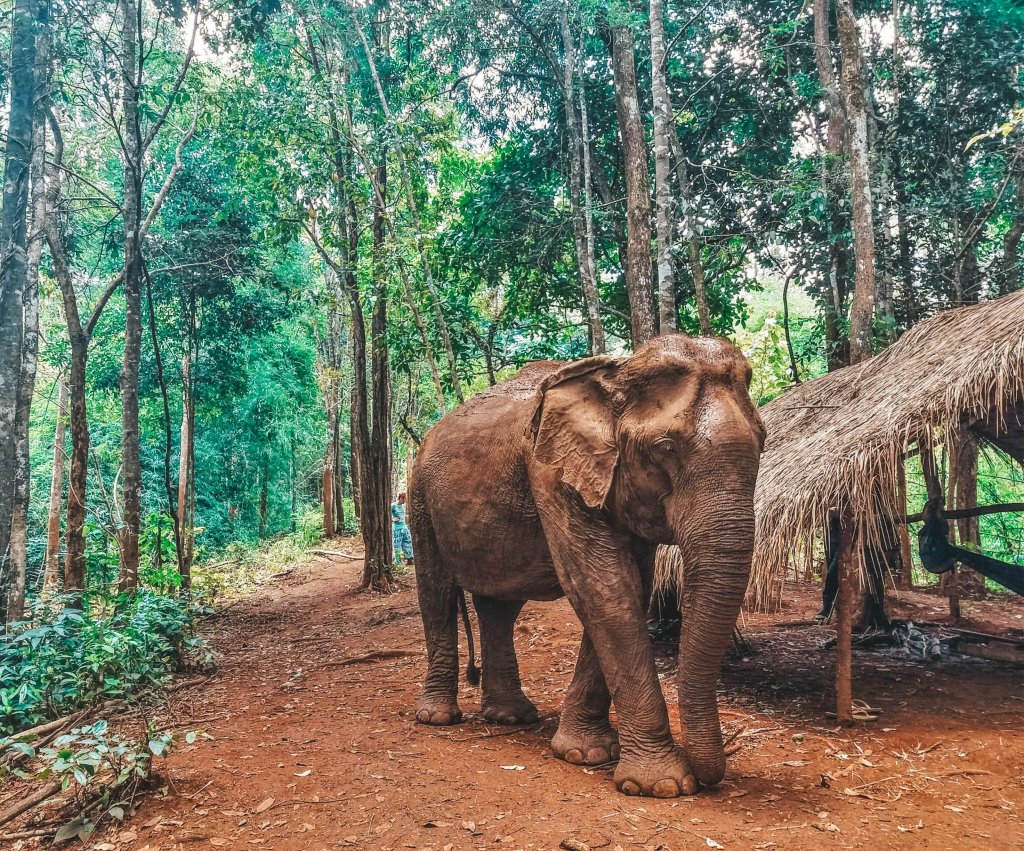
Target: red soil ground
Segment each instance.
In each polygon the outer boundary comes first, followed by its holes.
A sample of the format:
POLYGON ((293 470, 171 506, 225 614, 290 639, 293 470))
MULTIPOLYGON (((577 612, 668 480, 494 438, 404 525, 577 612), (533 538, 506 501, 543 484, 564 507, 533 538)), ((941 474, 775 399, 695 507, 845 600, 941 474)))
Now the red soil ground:
MULTIPOLYGON (((724 783, 692 798, 665 801, 629 798, 615 793, 609 768, 585 769, 559 762, 548 750, 561 701, 573 668, 581 628, 566 602, 527 605, 516 629, 525 690, 542 710, 541 724, 518 729, 485 725, 476 714, 479 692, 464 686, 460 701, 468 719, 456 727, 437 729, 414 724, 412 712, 426 664, 412 575, 401 578, 401 591, 388 596, 354 593, 362 563, 322 561, 306 565, 207 623, 207 630, 220 656, 218 673, 205 683, 174 695, 166 724, 205 731, 213 738, 179 746, 159 767, 166 792, 149 798, 127 825, 92 840, 99 849, 329 849, 529 849, 584 848, 629 849, 1024 848, 1024 691, 1019 667, 959 658, 926 666, 874 651, 855 652, 855 695, 882 711, 878 721, 838 730, 828 716, 834 653, 821 649, 832 628, 779 623, 808 621, 818 607, 815 588, 790 587, 781 614, 746 618, 742 627, 755 655, 727 659, 720 701, 726 728, 744 727, 724 783), (373 651, 400 651, 405 654, 338 664, 373 651)), ((964 603, 974 628, 1024 628, 1024 600, 964 603)), ((895 608, 901 616, 937 622, 946 611, 945 599, 916 592, 902 595, 895 608)), ((666 697, 674 695, 673 664, 666 657, 662 667, 666 697)))

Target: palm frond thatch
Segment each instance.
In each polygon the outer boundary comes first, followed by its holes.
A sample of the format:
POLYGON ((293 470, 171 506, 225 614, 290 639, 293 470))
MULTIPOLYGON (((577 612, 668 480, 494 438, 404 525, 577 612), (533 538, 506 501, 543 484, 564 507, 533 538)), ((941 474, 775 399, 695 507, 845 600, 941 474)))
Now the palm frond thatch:
POLYGON ((898 517, 905 508, 896 502, 898 471, 909 448, 916 443, 935 444, 954 429, 976 428, 997 445, 1005 442, 1016 458, 1024 436, 1024 294, 1024 290, 993 300, 939 314, 914 326, 896 343, 872 359, 797 386, 761 410, 769 433, 755 496, 757 537, 748 602, 769 609, 777 598, 781 577, 792 563, 808 565, 830 509, 841 508, 849 513, 861 544, 872 545, 880 541, 879 517, 898 517))

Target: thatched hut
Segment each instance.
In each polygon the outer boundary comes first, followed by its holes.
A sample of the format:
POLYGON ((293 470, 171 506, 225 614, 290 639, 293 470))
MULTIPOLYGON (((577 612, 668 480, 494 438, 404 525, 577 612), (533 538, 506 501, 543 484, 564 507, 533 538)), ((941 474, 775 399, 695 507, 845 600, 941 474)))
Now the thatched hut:
MULTIPOLYGON (((772 606, 786 570, 815 558, 830 512, 840 512, 845 530, 846 609, 850 607, 849 589, 858 573, 864 576, 864 549, 881 540, 884 526, 902 518, 907 510, 900 496, 900 479, 908 453, 927 451, 966 429, 1024 464, 1024 291, 939 314, 914 326, 900 340, 870 360, 798 385, 761 410, 769 433, 756 493, 757 538, 750 597, 759 606, 772 606)), ((840 650, 848 648, 849 612, 842 612, 844 596, 841 592, 839 619, 840 650)))

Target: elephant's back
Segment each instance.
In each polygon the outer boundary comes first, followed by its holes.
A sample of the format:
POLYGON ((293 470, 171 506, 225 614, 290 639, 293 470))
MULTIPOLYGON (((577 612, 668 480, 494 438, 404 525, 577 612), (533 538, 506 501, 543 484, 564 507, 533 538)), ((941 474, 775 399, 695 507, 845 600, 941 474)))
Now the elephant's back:
POLYGON ((518 443, 524 436, 534 411, 537 392, 544 379, 563 366, 563 362, 546 360, 527 363, 515 376, 492 386, 463 403, 447 414, 428 431, 421 445, 418 457, 425 461, 432 454, 436 454, 449 444, 481 443, 486 444, 491 440, 500 440, 503 444, 518 443))
POLYGON ((462 417, 473 416, 477 409, 488 407, 488 403, 498 400, 506 400, 520 402, 527 402, 531 401, 545 378, 565 366, 565 362, 550 360, 542 360, 526 363, 515 376, 498 383, 470 399, 451 412, 448 416, 462 417))
MULTIPOLYGON (((510 567, 519 560, 534 564, 544 560, 546 551, 526 471, 526 455, 530 442, 529 429, 536 406, 536 393, 543 379, 563 365, 555 361, 529 363, 514 377, 490 388, 443 417, 425 436, 416 457, 410 490, 413 520, 429 517, 440 550, 455 564, 498 562, 510 567)), ((467 589, 501 596, 497 587, 477 588, 469 576, 459 578, 467 589)), ((545 589, 546 599, 554 590, 545 589)))

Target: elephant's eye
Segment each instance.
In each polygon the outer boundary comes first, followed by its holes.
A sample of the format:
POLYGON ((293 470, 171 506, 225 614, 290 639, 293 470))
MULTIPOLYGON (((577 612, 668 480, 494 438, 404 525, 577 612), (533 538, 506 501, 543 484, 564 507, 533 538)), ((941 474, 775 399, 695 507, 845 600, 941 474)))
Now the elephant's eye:
POLYGON ((655 441, 654 446, 660 453, 667 454, 674 454, 676 449, 675 442, 669 438, 662 438, 655 441))

